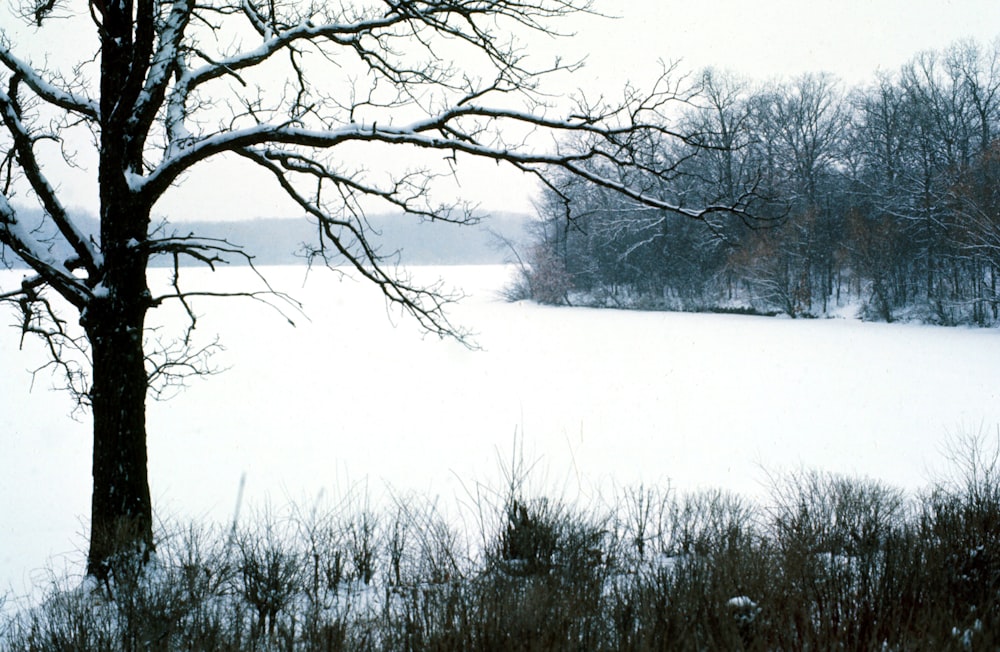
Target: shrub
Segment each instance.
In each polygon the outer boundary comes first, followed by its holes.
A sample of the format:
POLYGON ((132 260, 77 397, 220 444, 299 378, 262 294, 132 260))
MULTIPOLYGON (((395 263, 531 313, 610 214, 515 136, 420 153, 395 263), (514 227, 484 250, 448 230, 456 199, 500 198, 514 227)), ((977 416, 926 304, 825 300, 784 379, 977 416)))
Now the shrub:
POLYGON ((0 648, 13 651, 84 650, 779 650, 791 649, 914 650, 995 650, 1000 643, 1000 466, 980 438, 954 448, 954 473, 913 498, 879 482, 814 472, 791 473, 774 480, 769 501, 761 506, 719 490, 679 495, 667 488, 629 487, 607 505, 584 510, 568 502, 527 493, 524 462, 511 463, 503 492, 479 491, 474 497, 478 544, 439 511, 437 503, 417 496, 397 497, 382 509, 372 509, 365 497, 354 494, 335 506, 260 512, 247 523, 232 529, 160 524, 156 551, 146 562, 138 555, 116 559, 107 583, 54 578, 35 606, 23 606, 0 618, 0 648))

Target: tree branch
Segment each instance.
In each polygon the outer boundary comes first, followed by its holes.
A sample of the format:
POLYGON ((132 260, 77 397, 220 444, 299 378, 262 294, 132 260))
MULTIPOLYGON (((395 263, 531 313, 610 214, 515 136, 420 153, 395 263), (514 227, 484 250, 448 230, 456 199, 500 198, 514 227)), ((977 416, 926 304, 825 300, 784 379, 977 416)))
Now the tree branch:
MULTIPOLYGON (((42 206, 70 245, 88 272, 95 276, 99 263, 100 255, 74 223, 59 200, 55 191, 43 173, 34 153, 33 144, 36 139, 29 135, 29 129, 22 123, 19 108, 16 102, 16 94, 19 78, 15 76, 10 82, 10 95, 0 90, 0 116, 12 139, 18 162, 42 206)), ((27 250, 32 248, 21 236, 22 246, 27 250)), ((17 237, 14 232, 9 231, 10 238, 17 237)), ((37 249, 33 257, 38 260, 37 249)))

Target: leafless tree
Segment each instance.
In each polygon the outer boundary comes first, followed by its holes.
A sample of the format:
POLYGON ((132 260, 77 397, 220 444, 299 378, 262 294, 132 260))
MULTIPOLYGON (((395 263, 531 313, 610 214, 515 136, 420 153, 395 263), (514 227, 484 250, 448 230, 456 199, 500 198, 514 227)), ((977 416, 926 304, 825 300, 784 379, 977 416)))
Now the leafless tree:
MULTIPOLYGON (((348 264, 433 333, 462 336, 444 315, 448 296, 409 281, 381 254, 363 216, 373 206, 392 207, 417 218, 470 223, 478 214, 462 201, 438 203, 432 190, 436 177, 471 159, 484 159, 517 169, 546 183, 553 172, 565 173, 645 205, 697 220, 728 206, 680 207, 658 193, 652 179, 671 176, 674 163, 635 155, 642 142, 679 137, 667 127, 675 89, 664 80, 645 93, 626 86, 615 101, 589 102, 581 95, 570 106, 543 94, 547 76, 576 69, 577 63, 536 64, 526 53, 523 37, 558 35, 562 18, 591 10, 588 0, 360 0, 328 3, 305 0, 25 0, 21 17, 36 26, 35 48, 57 20, 68 19, 93 32, 93 43, 61 68, 62 57, 27 57, 7 33, 0 32, 0 115, 4 124, 0 141, 0 241, 5 259, 20 259, 35 272, 18 286, 0 289, 0 297, 20 310, 24 333, 41 336, 94 416, 93 492, 88 573, 104 576, 122 541, 148 551, 152 544, 144 404, 154 379, 204 371, 201 352, 187 347, 185 334, 161 347, 153 361, 145 322, 150 309, 209 293, 180 284, 180 264, 171 291, 154 296, 147 282, 147 266, 158 256, 213 265, 230 255, 247 255, 235 244, 157 228, 150 216, 165 193, 184 176, 221 157, 241 159, 264 171, 315 227, 312 255, 331 264, 348 264), (98 160, 99 232, 91 235, 63 198, 53 150, 68 164, 76 163, 68 134, 82 132, 90 136, 98 160), (78 312, 80 330, 57 308, 56 297, 78 312), (75 364, 66 347, 79 351, 87 362, 75 364), (385 163, 382 169, 367 170, 361 159, 385 163), (393 166, 399 160, 412 160, 414 167, 393 166)), ((267 285, 242 294, 264 299, 267 285)))

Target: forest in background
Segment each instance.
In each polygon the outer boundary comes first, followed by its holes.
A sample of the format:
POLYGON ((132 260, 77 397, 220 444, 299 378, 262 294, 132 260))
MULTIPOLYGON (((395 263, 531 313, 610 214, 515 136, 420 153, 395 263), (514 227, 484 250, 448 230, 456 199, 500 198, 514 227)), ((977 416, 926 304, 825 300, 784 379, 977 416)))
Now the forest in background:
POLYGON ((674 157, 680 161, 668 187, 679 205, 747 206, 745 213, 714 212, 706 221, 685 220, 665 212, 637 207, 616 193, 583 186, 568 179, 545 190, 529 244, 521 253, 522 275, 511 296, 551 303, 689 310, 727 310, 817 317, 857 307, 862 318, 887 321, 906 319, 932 323, 996 325, 1000 320, 997 280, 1000 269, 1000 41, 985 45, 964 40, 943 51, 923 51, 895 72, 879 72, 868 85, 846 89, 830 74, 808 74, 789 81, 757 82, 709 69, 699 75, 679 126, 689 136, 684 143, 649 142, 649 161, 674 157))

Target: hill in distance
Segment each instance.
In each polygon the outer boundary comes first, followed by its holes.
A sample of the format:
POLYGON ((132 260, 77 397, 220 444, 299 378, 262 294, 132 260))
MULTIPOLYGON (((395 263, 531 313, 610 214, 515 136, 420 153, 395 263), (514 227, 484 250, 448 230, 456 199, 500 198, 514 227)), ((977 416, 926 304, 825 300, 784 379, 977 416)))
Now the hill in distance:
MULTIPOLYGON (((419 265, 501 264, 510 258, 510 252, 503 243, 503 238, 515 242, 524 239, 524 228, 530 217, 522 214, 497 213, 489 216, 477 224, 464 226, 442 221, 430 221, 406 214, 388 214, 369 216, 366 227, 369 240, 381 254, 391 257, 397 253, 400 264, 419 265)), ((319 242, 315 224, 305 219, 260 218, 244 221, 185 222, 167 224, 166 230, 180 235, 191 233, 206 237, 218 238, 240 246, 252 256, 255 265, 284 265, 304 263, 307 247, 319 242)), ((231 262, 238 265, 240 257, 232 257, 231 262)))
MULTIPOLYGON (((366 231, 370 242, 382 255, 406 265, 448 265, 497 264, 510 261, 511 253, 504 243, 504 239, 513 242, 523 241, 530 215, 498 212, 489 215, 477 224, 464 226, 442 221, 431 221, 407 214, 382 214, 368 217, 366 231)), ((167 222, 160 226, 159 237, 191 235, 219 239, 240 247, 252 257, 254 265, 286 265, 305 264, 307 247, 319 242, 315 224, 300 218, 259 218, 247 220, 236 220, 167 222)), ((10 250, 0 247, 0 267, 23 268, 24 264, 10 250)), ((60 241, 44 233, 44 227, 40 226, 34 231, 39 239, 53 241, 52 249, 59 256, 69 253, 60 251, 60 241)), ((20 211, 21 218, 28 224, 43 224, 41 214, 36 211, 20 211)), ((97 218, 87 218, 82 225, 84 232, 94 237, 98 230, 97 218)), ((151 266, 166 266, 174 263, 165 256, 151 261, 151 266)), ((227 256, 227 262, 238 265, 247 263, 243 256, 227 256)), ((181 264, 198 264, 189 258, 181 258, 181 264)))

